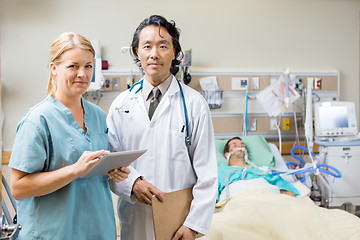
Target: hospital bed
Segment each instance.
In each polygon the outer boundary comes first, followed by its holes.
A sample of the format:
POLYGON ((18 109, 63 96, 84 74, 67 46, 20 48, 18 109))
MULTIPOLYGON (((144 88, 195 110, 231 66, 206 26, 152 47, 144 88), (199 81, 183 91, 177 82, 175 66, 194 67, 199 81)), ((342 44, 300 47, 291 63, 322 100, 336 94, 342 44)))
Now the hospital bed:
MULTIPOLYGON (((246 184, 247 180, 233 183, 228 186, 228 194, 223 201, 219 202, 220 211, 215 213, 208 236, 201 238, 205 240, 238 239, 274 239, 278 240, 299 239, 332 239, 336 240, 347 239, 360 239, 360 218, 342 210, 336 209, 327 209, 317 206, 308 196, 310 191, 303 184, 299 184, 293 176, 289 175, 283 178, 294 184, 301 194, 297 198, 281 194, 277 194, 265 187, 256 188, 257 181, 246 184)), ((252 146, 244 140, 251 156, 251 148, 258 149, 262 147, 271 152, 269 156, 273 155, 276 169, 287 169, 286 164, 278 150, 274 144, 269 143, 267 148, 264 143, 257 143, 252 146)), ((226 141, 224 140, 216 140, 216 147, 218 160, 218 164, 224 164, 224 159, 220 158, 223 153, 223 147, 226 141)))

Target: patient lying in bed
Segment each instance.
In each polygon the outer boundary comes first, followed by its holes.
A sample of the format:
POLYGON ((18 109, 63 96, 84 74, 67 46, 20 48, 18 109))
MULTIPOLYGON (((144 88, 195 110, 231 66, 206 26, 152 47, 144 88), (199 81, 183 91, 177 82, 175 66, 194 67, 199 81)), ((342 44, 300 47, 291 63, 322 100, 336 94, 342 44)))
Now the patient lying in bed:
MULTIPOLYGON (((223 192, 227 184, 232 189, 232 184, 241 185, 239 189, 247 190, 258 189, 265 189, 271 191, 289 195, 294 197, 299 194, 298 190, 290 183, 279 176, 265 173, 252 166, 249 166, 245 161, 245 157, 246 147, 242 140, 238 137, 234 137, 225 143, 224 152, 224 156, 228 161, 228 165, 222 165, 218 166, 218 195, 217 202, 228 198, 223 192), (242 181, 244 180, 248 180, 242 183, 236 181, 242 181)), ((232 190, 231 192, 233 195, 236 190, 232 190)))
MULTIPOLYGON (((235 240, 242 239, 261 240, 265 239, 276 240, 286 240, 290 239, 297 240, 309 239, 344 240, 355 240, 360 239, 360 219, 354 215, 342 210, 336 209, 325 209, 314 204, 310 198, 306 196, 302 198, 289 197, 285 194, 277 194, 281 192, 289 194, 293 196, 297 194, 297 190, 291 186, 291 184, 278 176, 256 174, 256 172, 250 172, 251 167, 247 166, 244 160, 244 151, 234 151, 234 149, 243 148, 242 141, 238 139, 239 140, 231 141, 227 150, 225 146, 225 155, 228 159, 228 165, 219 165, 219 194, 220 202, 216 205, 224 207, 214 215, 208 236, 201 239, 204 240, 235 240), (230 192, 230 199, 221 199, 225 192, 230 192), (225 187, 226 175, 230 175, 229 184, 228 188, 225 187), (242 185, 239 192, 234 186, 238 184, 242 185), (278 188, 277 192, 270 189, 271 187, 278 188)), ((249 144, 248 149, 254 146, 249 144)))

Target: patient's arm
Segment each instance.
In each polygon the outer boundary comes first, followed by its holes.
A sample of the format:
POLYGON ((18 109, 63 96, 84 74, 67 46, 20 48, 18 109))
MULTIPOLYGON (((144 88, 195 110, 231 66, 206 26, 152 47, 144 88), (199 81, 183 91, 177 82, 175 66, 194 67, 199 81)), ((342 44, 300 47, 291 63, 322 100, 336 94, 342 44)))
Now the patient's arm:
POLYGON ((280 190, 281 194, 284 194, 289 195, 295 197, 297 196, 293 193, 294 192, 284 190, 280 190))

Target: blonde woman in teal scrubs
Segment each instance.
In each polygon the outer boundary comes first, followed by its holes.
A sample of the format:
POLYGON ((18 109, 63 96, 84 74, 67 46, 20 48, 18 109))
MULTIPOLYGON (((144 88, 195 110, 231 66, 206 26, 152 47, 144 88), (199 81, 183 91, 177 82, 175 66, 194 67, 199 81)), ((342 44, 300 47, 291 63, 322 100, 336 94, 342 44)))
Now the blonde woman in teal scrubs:
MULTIPOLYGON (((78 34, 68 32, 60 35, 51 46, 50 76, 48 88, 48 95, 45 100, 33 107, 24 115, 17 128, 17 132, 9 165, 12 169, 11 180, 11 190, 13 195, 18 201, 18 222, 22 227, 18 239, 48 239, 107 240, 116 239, 116 228, 112 201, 107 176, 99 176, 87 178, 81 178, 98 162, 100 157, 108 153, 108 143, 106 119, 105 113, 97 106, 84 100, 82 96, 88 88, 92 78, 95 52, 89 40, 78 34)), ((111 173, 111 178, 118 183, 129 176, 129 168, 122 168, 111 173)))

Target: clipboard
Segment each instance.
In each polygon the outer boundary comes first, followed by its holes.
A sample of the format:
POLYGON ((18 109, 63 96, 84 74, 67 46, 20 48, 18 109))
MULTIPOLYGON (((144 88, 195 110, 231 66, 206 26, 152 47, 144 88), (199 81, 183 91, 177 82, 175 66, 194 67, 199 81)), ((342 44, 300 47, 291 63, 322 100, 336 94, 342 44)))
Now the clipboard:
POLYGON ((86 178, 90 177, 97 176, 107 175, 108 172, 113 169, 119 168, 124 166, 128 166, 135 160, 147 151, 148 150, 135 150, 133 151, 112 152, 100 158, 100 161, 92 167, 90 171, 85 175, 80 178, 86 178))
POLYGON ((152 207, 154 227, 155 237, 156 240, 168 240, 172 239, 176 232, 183 224, 190 210, 191 203, 193 199, 192 188, 185 189, 167 193, 164 194, 164 202, 159 201, 156 196, 152 196, 152 207))

